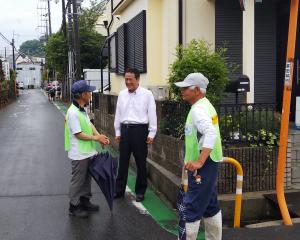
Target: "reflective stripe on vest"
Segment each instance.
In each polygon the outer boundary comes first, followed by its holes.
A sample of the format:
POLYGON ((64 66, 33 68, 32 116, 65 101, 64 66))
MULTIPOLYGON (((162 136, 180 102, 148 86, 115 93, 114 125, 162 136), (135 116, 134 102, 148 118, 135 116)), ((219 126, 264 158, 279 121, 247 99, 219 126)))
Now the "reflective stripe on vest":
MULTIPOLYGON (((79 119, 81 131, 88 135, 93 135, 93 131, 90 123, 87 118, 77 107, 72 104, 69 108, 66 115, 65 122, 65 126, 64 130, 65 134, 65 151, 69 151, 71 147, 71 136, 70 131, 67 120, 69 111, 71 109, 77 112, 79 119)), ((77 138, 78 144, 79 152, 84 153, 89 153, 95 150, 95 145, 94 141, 89 141, 78 139, 77 138)))
POLYGON ((191 113, 193 108, 197 105, 202 105, 206 107, 211 118, 217 134, 217 138, 216 139, 215 144, 210 154, 210 158, 214 161, 217 162, 222 160, 224 158, 223 157, 220 132, 219 130, 218 117, 215 109, 212 105, 207 98, 202 98, 192 106, 187 117, 185 128, 185 162, 192 161, 196 161, 199 159, 200 149, 198 140, 197 135, 197 130, 193 125, 192 115, 191 113))

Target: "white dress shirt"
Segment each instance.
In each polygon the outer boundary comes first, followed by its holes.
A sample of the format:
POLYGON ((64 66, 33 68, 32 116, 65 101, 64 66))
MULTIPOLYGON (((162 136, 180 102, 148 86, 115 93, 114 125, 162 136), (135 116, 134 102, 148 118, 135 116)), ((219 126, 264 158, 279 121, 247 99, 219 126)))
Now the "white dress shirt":
POLYGON ((122 90, 119 94, 117 102, 115 118, 114 124, 116 136, 121 136, 121 124, 149 124, 149 132, 148 137, 153 138, 155 137, 157 130, 157 123, 156 106, 154 98, 152 92, 140 86, 134 92, 130 92, 126 89, 122 90))
POLYGON ((198 104, 194 106, 193 105, 191 115, 192 113, 192 118, 194 127, 198 130, 198 132, 202 135, 199 141, 199 147, 200 151, 203 147, 206 148, 213 149, 214 147, 217 136, 217 134, 211 118, 206 106, 199 104, 198 104))

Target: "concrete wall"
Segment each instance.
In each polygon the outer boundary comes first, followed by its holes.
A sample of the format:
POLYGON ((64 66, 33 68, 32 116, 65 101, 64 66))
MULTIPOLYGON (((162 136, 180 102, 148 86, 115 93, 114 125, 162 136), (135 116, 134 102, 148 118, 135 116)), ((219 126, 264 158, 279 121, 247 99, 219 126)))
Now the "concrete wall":
POLYGON ((285 185, 287 189, 300 189, 300 131, 298 130, 290 130, 287 151, 286 173, 285 180, 285 185))

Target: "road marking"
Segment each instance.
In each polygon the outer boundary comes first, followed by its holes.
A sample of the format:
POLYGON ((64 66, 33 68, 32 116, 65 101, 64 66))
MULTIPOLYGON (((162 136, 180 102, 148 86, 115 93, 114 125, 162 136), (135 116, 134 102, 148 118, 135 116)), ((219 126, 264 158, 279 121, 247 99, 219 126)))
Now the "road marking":
POLYGON ((66 114, 58 104, 54 102, 52 102, 57 109, 61 112, 64 117, 66 116, 66 114))
MULTIPOLYGON (((149 215, 149 212, 148 211, 141 202, 136 202, 134 199, 133 197, 131 201, 133 205, 137 208, 140 213, 140 214, 145 215, 149 215)), ((131 190, 127 185, 126 188, 126 193, 132 196, 134 196, 133 192, 131 190)))

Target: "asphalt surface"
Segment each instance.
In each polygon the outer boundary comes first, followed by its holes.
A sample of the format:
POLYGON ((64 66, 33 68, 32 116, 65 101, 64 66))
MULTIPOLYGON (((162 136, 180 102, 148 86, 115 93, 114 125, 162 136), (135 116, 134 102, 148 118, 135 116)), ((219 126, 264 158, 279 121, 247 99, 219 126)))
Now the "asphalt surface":
POLYGON ((116 200, 112 214, 97 186, 93 185, 93 202, 100 204, 100 212, 93 214, 87 219, 76 219, 68 215, 68 188, 70 176, 70 163, 64 150, 64 141, 63 136, 64 118, 54 105, 50 103, 40 90, 25 90, 21 92, 18 100, 0 111, 0 236, 0 240, 93 240, 97 239, 101 240, 164 239, 176 239, 176 236, 172 235, 161 228, 150 216, 140 213, 133 205, 129 196, 122 200, 116 200))
POLYGON ((262 228, 251 229, 247 228, 233 229, 234 228, 228 229, 224 229, 223 232, 223 240, 265 240, 269 239, 276 240, 299 240, 300 238, 300 224, 295 224, 291 227, 287 226, 266 227, 262 228))

